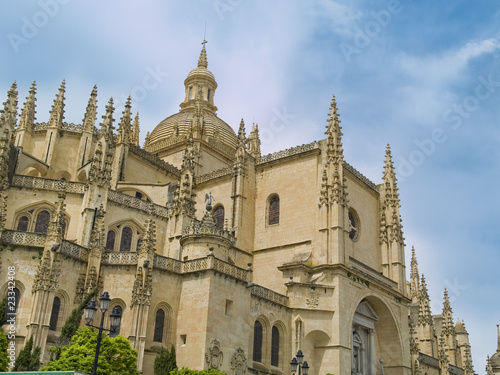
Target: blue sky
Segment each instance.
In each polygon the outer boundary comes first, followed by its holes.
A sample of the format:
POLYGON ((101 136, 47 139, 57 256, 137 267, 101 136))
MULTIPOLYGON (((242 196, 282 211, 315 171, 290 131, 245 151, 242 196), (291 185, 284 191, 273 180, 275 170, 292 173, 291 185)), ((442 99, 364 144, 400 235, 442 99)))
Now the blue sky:
POLYGON ((248 128, 255 121, 261 130, 263 154, 324 138, 324 129, 332 93, 336 96, 343 127, 345 159, 373 181, 380 183, 386 144, 390 142, 398 174, 408 265, 411 246, 416 247, 420 271, 426 275, 434 314, 440 313, 443 288, 448 287, 455 318, 464 319, 470 336, 476 373, 484 373, 486 355, 496 352, 496 323, 500 323, 498 270, 500 237, 498 229, 500 202, 498 196, 500 166, 500 5, 497 0, 471 1, 350 0, 278 1, 219 0, 201 1, 111 1, 43 0, 39 1, 1 1, 0 8, 0 92, 3 98, 13 81, 17 80, 21 107, 33 80, 38 81, 37 120, 47 122, 52 102, 63 77, 67 81, 66 122, 81 122, 92 86, 97 83, 100 116, 109 97, 118 102, 117 119, 122 110, 125 98, 132 94, 133 109, 140 112, 141 138, 165 117, 176 112, 183 97, 183 82, 188 72, 196 66, 205 27, 209 67, 219 84, 215 97, 219 116, 236 129, 242 117, 248 128))

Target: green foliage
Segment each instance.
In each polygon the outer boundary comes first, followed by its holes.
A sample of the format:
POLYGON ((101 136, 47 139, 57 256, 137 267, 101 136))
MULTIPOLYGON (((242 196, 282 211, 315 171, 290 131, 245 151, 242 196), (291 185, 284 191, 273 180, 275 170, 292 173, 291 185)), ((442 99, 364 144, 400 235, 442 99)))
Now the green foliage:
POLYGON ((0 330, 0 372, 7 372, 8 370, 8 355, 7 357, 8 342, 7 337, 1 329, 0 330))
POLYGON ((84 310, 90 301, 97 293, 97 289, 95 289, 90 293, 89 293, 79 305, 74 309, 72 311, 62 328, 60 337, 58 339, 55 346, 51 347, 49 350, 51 353, 51 358, 59 359, 61 354, 62 348, 70 343, 71 339, 76 333, 80 325, 84 310))
MULTIPOLYGON (((98 332, 89 326, 84 328, 79 328, 71 340, 70 344, 62 348, 60 356, 57 360, 48 362, 46 366, 41 369, 41 371, 76 371, 88 374, 92 372, 96 349, 98 332)), ((97 373, 99 375, 139 375, 136 364, 137 356, 137 351, 131 347, 129 341, 121 335, 111 339, 106 333, 103 333, 101 344, 97 373)))
POLYGON ((33 337, 32 335, 26 343, 24 347, 19 353, 14 364, 13 371, 37 371, 40 366, 40 347, 33 348, 33 337))
POLYGON ((175 348, 173 344, 170 351, 166 350, 162 350, 159 356, 155 357, 154 368, 154 375, 169 375, 171 371, 172 371, 177 369, 175 348))
POLYGON ((171 372, 170 375, 227 375, 227 374, 218 370, 211 368, 210 368, 206 370, 194 370, 188 369, 183 367, 182 369, 176 369, 171 372))
POLYGON ((0 303, 0 326, 3 326, 7 321, 7 316, 5 312, 6 312, 7 308, 7 294, 6 294, 0 303))

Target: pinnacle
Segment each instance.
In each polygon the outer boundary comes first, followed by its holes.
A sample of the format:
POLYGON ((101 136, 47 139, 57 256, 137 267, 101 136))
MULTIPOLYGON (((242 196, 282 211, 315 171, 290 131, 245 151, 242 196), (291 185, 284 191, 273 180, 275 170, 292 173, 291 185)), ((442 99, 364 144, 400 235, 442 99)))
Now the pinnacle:
POLYGON ((203 44, 202 51, 201 49, 200 56, 198 61, 198 65, 199 69, 201 67, 207 68, 208 64, 206 51, 205 46, 206 41, 205 41, 201 44, 203 44))

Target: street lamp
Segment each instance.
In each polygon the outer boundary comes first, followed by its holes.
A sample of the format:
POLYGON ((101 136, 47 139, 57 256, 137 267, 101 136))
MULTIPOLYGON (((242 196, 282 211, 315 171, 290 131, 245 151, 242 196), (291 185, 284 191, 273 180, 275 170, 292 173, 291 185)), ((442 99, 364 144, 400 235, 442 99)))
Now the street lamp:
POLYGON ((292 360, 290 364, 292 373, 295 374, 297 371, 298 368, 298 375, 308 375, 309 367, 307 361, 303 361, 304 356, 301 350, 299 349, 296 355, 292 360))
POLYGON ((101 341, 102 339, 102 334, 103 330, 107 331, 112 332, 118 328, 120 324, 121 318, 121 310, 117 307, 114 308, 110 316, 110 330, 104 329, 103 326, 105 314, 109 308, 111 301, 108 292, 104 292, 102 296, 99 299, 100 302, 101 318, 100 326, 99 327, 91 325, 93 319, 97 310, 95 301, 91 300, 85 308, 85 315, 86 325, 96 328, 99 328, 99 331, 97 339, 96 352, 93 366, 92 375, 96 375, 98 361, 101 341))

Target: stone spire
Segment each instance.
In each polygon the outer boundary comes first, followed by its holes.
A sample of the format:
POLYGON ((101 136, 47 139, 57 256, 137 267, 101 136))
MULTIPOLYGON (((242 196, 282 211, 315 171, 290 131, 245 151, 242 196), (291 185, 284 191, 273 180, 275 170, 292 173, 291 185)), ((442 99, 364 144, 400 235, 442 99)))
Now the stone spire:
POLYGON ((97 117, 97 87, 98 86, 94 85, 88 103, 84 117, 83 122, 83 130, 88 132, 93 133, 96 119, 97 117))
POLYGON ((1 183, 0 190, 7 186, 8 180, 9 170, 12 166, 10 165, 11 147, 12 134, 13 134, 16 124, 17 112, 17 85, 15 81, 8 92, 8 96, 6 102, 4 102, 4 108, 0 113, 0 185, 1 183))
POLYGON ((325 133, 327 136, 327 153, 328 163, 332 162, 335 164, 341 164, 343 161, 342 134, 337 106, 335 95, 333 95, 331 103, 330 108, 329 118, 327 119, 328 125, 326 126, 327 130, 325 133))
POLYGON ((186 142, 186 147, 183 154, 183 161, 181 166, 181 170, 185 170, 188 169, 192 171, 194 171, 194 162, 195 156, 194 143, 192 134, 190 134, 186 142))
POLYGON ((404 243, 400 213, 399 209, 400 205, 399 195, 397 185, 397 180, 391 153, 390 145, 387 143, 383 178, 383 182, 381 198, 382 207, 381 222, 384 221, 386 226, 383 230, 386 232, 386 241, 394 241, 401 244, 404 243))
POLYGON ((104 136, 104 137, 108 142, 113 140, 113 128, 114 130, 113 124, 114 120, 113 115, 115 109, 113 105, 114 104, 113 99, 114 98, 110 98, 108 103, 106 106, 106 111, 104 115, 102 116, 103 120, 102 124, 101 122, 100 136, 104 136))
POLYGON ((131 134, 130 139, 131 144, 136 145, 134 146, 139 146, 139 136, 140 132, 139 119, 139 112, 137 112, 133 122, 131 134))
POLYGON ((64 115, 65 85, 65 80, 63 80, 60 86, 59 91, 54 102, 50 115, 49 121, 46 127, 53 127, 61 129, 63 125, 64 115))
POLYGON ((443 334, 441 334, 438 344, 438 358, 440 365, 440 374, 444 375, 448 374, 448 370, 449 362, 448 352, 443 334))
POLYGON ((47 241, 50 242, 49 239, 50 237, 52 242, 56 242, 60 243, 64 235, 65 221, 65 209, 66 205, 65 201, 66 197, 66 193, 63 191, 58 194, 58 200, 56 203, 56 207, 50 221, 47 231, 47 241))
POLYGON ((238 141, 238 148, 241 147, 246 148, 246 137, 245 124, 243 119, 241 119, 239 127, 237 139, 238 141))
POLYGON ((106 107, 106 112, 102 117, 103 119, 98 136, 98 140, 95 149, 91 165, 87 182, 96 184, 99 186, 109 186, 111 176, 113 153, 114 144, 113 129, 113 113, 115 108, 113 106, 113 100, 111 97, 106 107))
POLYGON ((204 40, 202 44, 203 44, 202 51, 201 49, 200 56, 198 62, 198 67, 201 68, 199 67, 207 68, 208 66, 207 56, 206 52, 205 45, 207 42, 204 40))
POLYGON ((414 247, 412 247, 411 267, 410 276, 410 294, 413 303, 417 303, 418 301, 419 292, 420 284, 420 278, 418 270, 418 264, 414 247))
POLYGON ((445 287, 444 292, 443 305, 443 309, 442 313, 443 319, 442 327, 444 335, 449 336, 449 335, 453 335, 455 333, 453 319, 452 314, 452 310, 449 299, 447 290, 445 287))
POLYGON ((255 158, 257 158, 261 156, 261 151, 260 147, 261 143, 259 136, 258 125, 254 123, 252 126, 252 129, 248 137, 247 143, 248 147, 248 152, 255 158))
POLYGON ((118 129, 117 140, 117 144, 123 143, 128 144, 130 143, 131 133, 131 98, 129 95, 126 102, 124 111, 122 113, 123 115, 120 122, 118 129))
POLYGON ((142 255, 152 256, 155 252, 156 240, 156 224, 153 218, 149 217, 146 221, 145 226, 145 231, 142 237, 141 246, 140 244, 139 254, 142 255))
POLYGON ((99 208, 95 212, 94 225, 91 231, 89 245, 91 252, 96 253, 100 258, 103 248, 104 250, 106 237, 104 221, 105 213, 102 203, 99 208))
POLYGON ((32 131, 35 122, 36 106, 36 83, 34 80, 30 89, 29 94, 26 98, 26 101, 22 110, 19 122, 18 130, 23 130, 32 131))
POLYGON ((181 167, 181 179, 175 194, 174 205, 174 212, 177 214, 184 214, 190 217, 193 217, 195 213, 195 201, 196 195, 195 190, 196 186, 194 173, 195 167, 194 161, 195 157, 195 151, 192 133, 190 133, 186 143, 186 147, 184 151, 182 164, 181 167))
POLYGON ((419 300, 420 304, 419 319, 419 325, 433 325, 432 317, 430 309, 430 300, 424 274, 422 274, 421 278, 420 291, 419 300))
POLYGON ((18 83, 14 82, 11 87, 7 94, 7 100, 3 103, 4 109, 0 113, 0 127, 3 131, 8 130, 10 136, 14 130, 16 125, 17 119, 17 109, 18 99, 17 84, 18 83))

